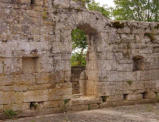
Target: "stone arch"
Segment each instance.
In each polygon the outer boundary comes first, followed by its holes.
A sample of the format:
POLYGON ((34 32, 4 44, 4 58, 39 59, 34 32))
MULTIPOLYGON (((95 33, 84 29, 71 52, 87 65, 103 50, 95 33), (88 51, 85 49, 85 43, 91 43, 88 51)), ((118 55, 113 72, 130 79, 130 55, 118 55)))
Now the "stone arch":
MULTIPOLYGON (((68 19, 67 17, 67 21, 65 21, 71 28, 70 32, 75 29, 78 28, 82 30, 88 35, 90 35, 86 38, 89 38, 88 45, 87 63, 85 72, 84 72, 87 80, 84 82, 88 82, 86 83, 81 83, 84 84, 87 86, 81 87, 85 89, 85 91, 83 92, 85 96, 94 96, 98 97, 101 96, 101 83, 99 82, 101 77, 102 77, 103 73, 101 70, 101 65, 102 60, 100 60, 101 56, 100 55, 104 48, 100 48, 98 47, 103 47, 107 42, 103 41, 106 39, 101 37, 103 34, 104 33, 100 30, 105 30, 103 25, 109 24, 110 22, 108 19, 99 14, 95 12, 79 12, 75 14, 72 14, 68 19), (91 59, 91 58, 93 54, 94 59, 91 59), (91 52, 93 53, 90 53, 91 52)), ((83 75, 82 78, 79 82, 83 81, 83 75)))
MULTIPOLYGON (((67 53, 67 59, 63 59, 60 61, 66 62, 66 60, 70 63, 70 59, 72 50, 72 42, 71 33, 73 29, 79 28, 86 32, 90 41, 88 42, 91 48, 88 49, 88 52, 95 52, 93 53, 88 53, 88 56, 86 57, 91 57, 93 54, 95 58, 93 59, 88 58, 88 59, 90 63, 87 61, 86 76, 88 77, 88 81, 90 81, 85 88, 87 89, 85 93, 86 96, 97 96, 97 97, 101 94, 100 87, 99 78, 103 77, 100 75, 103 75, 101 70, 99 70, 102 66, 101 64, 102 60, 100 60, 100 55, 104 48, 100 48, 98 47, 103 47, 107 42, 103 41, 106 39, 101 37, 104 33, 100 30, 104 30, 104 28, 106 27, 102 26, 110 23, 108 19, 107 19, 101 15, 95 12, 88 12, 84 11, 82 12, 72 13, 66 16, 63 16, 62 14, 58 16, 57 21, 55 28, 55 33, 56 37, 54 39, 56 40, 52 43, 54 44, 58 43, 58 45, 62 45, 64 47, 62 48, 58 48, 58 52, 61 53, 67 53), (91 82, 91 75, 89 75, 94 73, 96 75, 92 75, 92 76, 97 79, 93 80, 96 82, 91 82), (93 64, 96 69, 97 69, 96 72, 93 72, 93 68, 91 67, 93 64), (93 63, 94 60, 95 63, 93 63)), ((60 63, 60 67, 65 67, 62 65, 66 65, 67 69, 63 69, 68 71, 67 78, 65 74, 64 79, 68 79, 68 76, 71 80, 71 65, 68 66, 65 62, 65 64, 60 63)))

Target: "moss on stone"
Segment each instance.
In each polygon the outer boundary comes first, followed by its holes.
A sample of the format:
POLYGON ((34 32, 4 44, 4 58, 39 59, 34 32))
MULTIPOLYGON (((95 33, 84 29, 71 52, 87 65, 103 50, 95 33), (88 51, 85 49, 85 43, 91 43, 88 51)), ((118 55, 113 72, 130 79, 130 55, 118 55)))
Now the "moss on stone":
POLYGON ((125 81, 131 86, 133 82, 132 80, 131 80, 127 80, 129 81, 125 81))

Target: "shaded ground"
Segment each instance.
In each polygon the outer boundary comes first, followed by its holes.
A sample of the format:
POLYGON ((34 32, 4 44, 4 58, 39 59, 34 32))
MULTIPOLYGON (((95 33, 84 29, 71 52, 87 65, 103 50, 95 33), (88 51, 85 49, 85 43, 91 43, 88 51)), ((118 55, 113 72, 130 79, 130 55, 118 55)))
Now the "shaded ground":
POLYGON ((2 122, 159 122, 159 103, 156 104, 148 104, 140 105, 126 106, 111 108, 106 108, 98 110, 93 110, 87 111, 77 112, 62 114, 53 114, 40 116, 34 117, 24 118, 16 120, 7 120, 2 122))

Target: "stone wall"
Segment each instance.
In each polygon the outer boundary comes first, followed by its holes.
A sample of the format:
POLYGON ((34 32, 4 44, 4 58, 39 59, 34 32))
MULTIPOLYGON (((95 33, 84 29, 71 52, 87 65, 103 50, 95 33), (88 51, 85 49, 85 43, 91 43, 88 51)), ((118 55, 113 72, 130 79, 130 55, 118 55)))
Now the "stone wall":
POLYGON ((53 109, 54 110, 60 109, 65 100, 70 100, 70 103, 75 110, 79 107, 81 109, 86 109, 91 105, 95 108, 101 106, 127 104, 146 102, 158 101, 159 85, 159 23, 136 22, 120 21, 111 21, 99 14, 101 13, 89 11, 82 7, 81 4, 68 0, 17 0, 0 0, 0 99, 0 111, 8 109, 20 110, 24 111, 32 109, 33 106, 38 106, 39 110, 53 109), (72 92, 70 59, 72 50, 71 31, 76 28, 81 28, 87 35, 88 47, 86 73, 87 79, 84 84, 85 92, 84 97, 90 97, 91 99, 82 100, 84 98, 73 99, 72 92))
POLYGON ((85 67, 83 66, 75 66, 71 67, 71 76, 72 90, 72 94, 80 94, 80 82, 79 84, 80 80, 80 76, 81 74, 85 69, 85 67))
POLYGON ((69 99, 72 94, 72 86, 70 80, 70 62, 68 61, 70 58, 68 53, 59 50, 64 48, 64 43, 56 41, 55 27, 56 25, 53 19, 49 13, 48 7, 49 1, 35 0, 35 3, 31 3, 31 1, 27 0, 0 0, 0 99, 0 111, 8 109, 19 110, 30 110, 32 105, 37 103, 40 108, 60 108, 62 105, 64 99, 69 99))

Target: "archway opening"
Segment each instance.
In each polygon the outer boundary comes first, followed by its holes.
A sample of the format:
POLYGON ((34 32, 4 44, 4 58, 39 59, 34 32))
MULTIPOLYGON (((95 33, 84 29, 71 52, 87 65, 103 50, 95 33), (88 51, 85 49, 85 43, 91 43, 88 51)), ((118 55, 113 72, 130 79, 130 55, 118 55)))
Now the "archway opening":
POLYGON ((72 66, 71 68, 72 72, 72 76, 71 80, 73 85, 73 94, 79 93, 83 96, 96 96, 97 92, 96 87, 97 87, 98 75, 96 53, 96 42, 98 35, 95 29, 93 28, 88 24, 81 24, 83 25, 78 25, 76 29, 72 31, 72 53, 71 62, 72 66), (76 82, 74 82, 75 80, 73 82, 73 79, 76 79, 76 82), (79 92, 74 92, 74 90, 78 91, 79 92))
POLYGON ((71 64, 71 72, 72 76, 71 74, 72 89, 72 93, 75 94, 79 94, 80 92, 80 83, 79 83, 81 71, 82 73, 85 69, 86 65, 86 56, 88 49, 87 37, 86 33, 82 30, 78 28, 77 28, 73 30, 71 34, 72 38, 72 47, 71 64))

